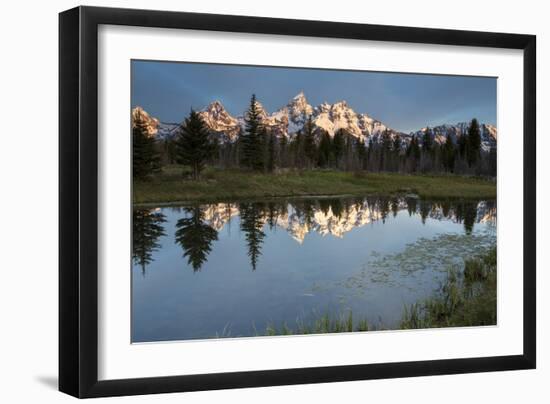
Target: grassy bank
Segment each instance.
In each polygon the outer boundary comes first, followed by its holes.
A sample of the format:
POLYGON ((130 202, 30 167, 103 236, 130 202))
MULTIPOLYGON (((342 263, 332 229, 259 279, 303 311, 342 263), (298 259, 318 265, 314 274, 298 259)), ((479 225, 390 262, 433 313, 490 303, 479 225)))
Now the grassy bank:
POLYGON ((225 170, 209 168, 203 173, 201 181, 193 181, 182 176, 182 168, 177 166, 167 166, 161 173, 146 181, 136 181, 133 185, 133 204, 162 203, 170 203, 182 201, 205 201, 288 196, 354 195, 359 196, 373 194, 388 195, 414 193, 424 198, 496 198, 496 182, 477 178, 440 175, 408 175, 389 173, 354 173, 324 170, 314 170, 273 174, 254 173, 237 170, 225 170))
POLYGON ((455 269, 451 270, 439 293, 435 296, 422 302, 406 307, 401 324, 401 328, 406 329, 452 327, 467 326, 495 325, 497 318, 497 300, 496 248, 493 248, 488 254, 470 259, 465 261, 463 271, 455 269))

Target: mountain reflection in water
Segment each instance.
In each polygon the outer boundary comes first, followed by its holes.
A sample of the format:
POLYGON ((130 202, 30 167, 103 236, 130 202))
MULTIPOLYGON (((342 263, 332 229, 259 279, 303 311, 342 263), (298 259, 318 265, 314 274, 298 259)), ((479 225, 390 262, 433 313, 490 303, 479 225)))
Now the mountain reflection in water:
POLYGON ((297 322, 311 323, 321 314, 353 313, 353 318, 366 320, 375 327, 394 329, 399 327, 404 305, 411 305, 436 293, 451 266, 461 265, 464 259, 487 251, 495 245, 497 208, 495 201, 429 201, 416 198, 368 197, 333 197, 329 198, 302 198, 203 204, 189 204, 175 207, 137 208, 133 209, 132 288, 132 342, 166 341, 265 334, 268 324, 296 326, 297 322))
POLYGON ((277 200, 262 202, 245 202, 198 204, 180 207, 160 208, 134 208, 133 213, 133 243, 132 256, 134 265, 141 267, 143 272, 152 261, 153 253, 159 249, 158 239, 166 234, 164 227, 166 216, 162 210, 168 209, 180 214, 181 218, 176 221, 174 239, 181 248, 183 256, 195 272, 200 271, 212 249, 212 243, 218 240, 218 234, 233 218, 240 217, 239 229, 244 235, 251 269, 256 271, 267 229, 272 230, 283 229, 299 244, 303 244, 310 233, 341 238, 353 229, 380 221, 384 223, 402 211, 407 211, 410 216, 418 216, 423 224, 429 219, 450 221, 463 224, 465 234, 471 234, 477 222, 496 226, 496 201, 428 201, 415 198, 390 198, 368 197, 366 198, 332 198, 277 200))

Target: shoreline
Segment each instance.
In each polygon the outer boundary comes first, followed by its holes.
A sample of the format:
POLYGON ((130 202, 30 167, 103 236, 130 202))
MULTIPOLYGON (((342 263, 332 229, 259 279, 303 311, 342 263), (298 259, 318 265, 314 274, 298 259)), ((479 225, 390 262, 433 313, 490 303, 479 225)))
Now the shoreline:
POLYGON ((368 194, 323 194, 293 195, 280 195, 260 197, 239 197, 228 199, 218 199, 214 198, 200 199, 192 199, 176 201, 167 201, 132 203, 132 208, 176 207, 196 204, 223 203, 232 203, 244 201, 250 202, 269 201, 277 200, 324 199, 355 198, 360 197, 370 197, 409 198, 439 202, 444 201, 450 201, 454 202, 464 200, 464 201, 483 200, 495 200, 495 197, 486 197, 482 198, 476 197, 437 197, 423 198, 417 194, 410 193, 394 194, 381 194, 372 193, 368 194))

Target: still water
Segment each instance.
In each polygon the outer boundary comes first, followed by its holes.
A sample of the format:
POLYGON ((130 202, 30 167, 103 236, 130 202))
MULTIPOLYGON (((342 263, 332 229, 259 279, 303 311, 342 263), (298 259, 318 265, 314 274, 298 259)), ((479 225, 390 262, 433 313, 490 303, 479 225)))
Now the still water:
POLYGON ((133 210, 132 305, 132 341, 142 342, 264 335, 268 326, 306 324, 326 314, 338 316, 351 311, 355 319, 365 319, 373 326, 387 329, 398 328, 404 306, 428 297, 437 291, 450 266, 459 266, 466 257, 485 251, 496 243, 496 201, 435 202, 411 198, 367 198, 280 199, 271 201, 222 203, 140 209, 133 210))

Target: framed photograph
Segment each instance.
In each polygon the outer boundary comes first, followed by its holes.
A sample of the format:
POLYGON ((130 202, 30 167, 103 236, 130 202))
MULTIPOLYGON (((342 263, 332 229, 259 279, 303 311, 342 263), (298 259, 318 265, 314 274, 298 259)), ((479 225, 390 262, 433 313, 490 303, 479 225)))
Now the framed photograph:
POLYGON ((535 120, 536 36, 525 35, 157 11, 80 7, 60 13, 60 116, 60 257, 59 390, 79 398, 478 372, 536 368, 535 120))

